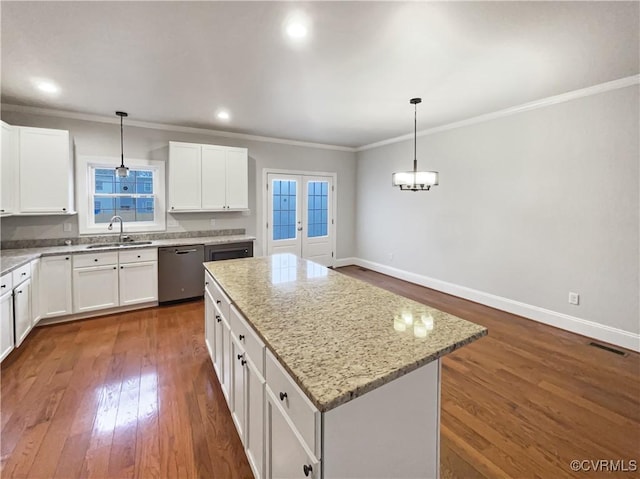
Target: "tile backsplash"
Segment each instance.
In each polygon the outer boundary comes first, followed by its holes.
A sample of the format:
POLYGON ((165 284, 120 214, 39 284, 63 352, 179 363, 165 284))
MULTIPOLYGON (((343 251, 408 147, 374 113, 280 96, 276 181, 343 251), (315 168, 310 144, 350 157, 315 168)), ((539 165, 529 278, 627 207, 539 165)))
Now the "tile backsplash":
MULTIPOLYGON (((66 241, 70 241, 71 245, 101 243, 111 241, 119 235, 103 235, 62 238, 38 239, 6 240, 0 243, 0 250, 10 249, 59 246, 64 246, 66 241)), ((217 236, 240 235, 246 234, 245 228, 236 228, 234 229, 204 230, 194 231, 165 232, 153 233, 140 233, 128 235, 132 240, 138 241, 168 239, 179 238, 188 238, 217 236)))

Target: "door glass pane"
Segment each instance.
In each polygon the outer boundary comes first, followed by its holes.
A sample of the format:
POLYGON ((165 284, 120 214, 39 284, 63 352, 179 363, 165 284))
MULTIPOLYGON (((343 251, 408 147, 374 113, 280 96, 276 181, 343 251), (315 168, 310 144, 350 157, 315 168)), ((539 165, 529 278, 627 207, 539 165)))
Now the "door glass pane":
POLYGON ((273 202, 273 215, 272 222, 273 240, 295 239, 296 235, 296 181, 292 180, 273 180, 272 188, 273 202))
POLYGON ((327 207, 328 203, 327 199, 328 195, 328 182, 324 181, 309 181, 307 191, 307 236, 312 237, 327 236, 328 226, 328 220, 327 207))

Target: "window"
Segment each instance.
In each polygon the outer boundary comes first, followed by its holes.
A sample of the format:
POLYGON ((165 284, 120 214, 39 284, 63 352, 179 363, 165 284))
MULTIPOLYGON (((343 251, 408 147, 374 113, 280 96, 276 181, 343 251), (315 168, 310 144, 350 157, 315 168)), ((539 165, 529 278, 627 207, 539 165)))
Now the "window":
POLYGON ((153 193, 153 179, 154 171, 150 169, 130 169, 129 177, 123 178, 118 177, 113 168, 108 169, 92 167, 90 173, 94 179, 93 184, 94 223, 109 223, 114 214, 120 216, 124 222, 154 222, 155 216, 155 197, 153 193))
POLYGON ((107 162, 102 158, 80 157, 77 165, 78 197, 82 198, 86 192, 87 203, 83 200, 78 201, 79 225, 81 234, 107 233, 107 226, 114 215, 122 217, 125 232, 159 231, 165 229, 164 194, 164 162, 143 160, 125 160, 130 169, 128 177, 123 178, 116 176, 115 169, 116 159, 107 162))
POLYGON ((324 181, 308 181, 308 194, 307 198, 308 204, 307 218, 308 224, 308 237, 312 237, 327 236, 328 226, 328 182, 324 181))
POLYGON ((296 238, 296 181, 282 180, 273 180, 273 240, 293 239, 296 238))

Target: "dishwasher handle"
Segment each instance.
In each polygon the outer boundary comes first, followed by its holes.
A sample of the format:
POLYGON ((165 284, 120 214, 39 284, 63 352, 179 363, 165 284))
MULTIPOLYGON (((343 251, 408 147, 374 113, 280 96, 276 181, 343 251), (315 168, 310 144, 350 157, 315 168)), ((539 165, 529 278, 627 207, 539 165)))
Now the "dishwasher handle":
POLYGON ((196 252, 198 251, 197 249, 181 250, 176 249, 175 252, 175 254, 179 255, 183 254, 187 254, 192 252, 196 252))

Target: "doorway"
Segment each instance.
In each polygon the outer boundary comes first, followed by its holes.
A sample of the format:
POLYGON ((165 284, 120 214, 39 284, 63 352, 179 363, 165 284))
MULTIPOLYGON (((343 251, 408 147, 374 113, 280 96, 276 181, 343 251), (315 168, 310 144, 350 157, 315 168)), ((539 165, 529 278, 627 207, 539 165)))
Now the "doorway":
POLYGON ((335 174, 321 173, 323 174, 309 173, 267 171, 265 184, 266 202, 265 234, 267 254, 290 253, 326 266, 334 266, 335 236, 335 174))

